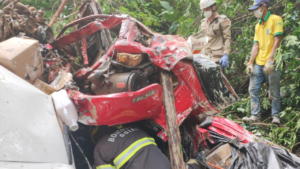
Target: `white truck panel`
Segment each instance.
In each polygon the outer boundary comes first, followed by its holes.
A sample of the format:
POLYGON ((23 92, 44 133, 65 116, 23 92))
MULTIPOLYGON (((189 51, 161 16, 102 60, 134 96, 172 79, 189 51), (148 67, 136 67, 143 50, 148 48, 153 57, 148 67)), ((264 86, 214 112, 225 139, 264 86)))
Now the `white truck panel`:
POLYGON ((33 169, 74 169, 74 166, 65 164, 43 163, 29 163, 11 162, 0 162, 0 169, 33 169))
POLYGON ((51 97, 47 95, 27 82, 0 65, 0 147, 0 162, 16 162, 49 163, 55 163, 68 164, 68 158, 62 132, 55 112, 51 97))

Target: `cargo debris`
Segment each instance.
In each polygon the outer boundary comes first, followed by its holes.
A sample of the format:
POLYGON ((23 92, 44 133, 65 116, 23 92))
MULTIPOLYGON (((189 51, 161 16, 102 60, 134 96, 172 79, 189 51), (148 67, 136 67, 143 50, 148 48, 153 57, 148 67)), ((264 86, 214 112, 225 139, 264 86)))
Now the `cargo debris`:
POLYGON ((40 50, 39 46, 39 42, 36 40, 24 37, 22 38, 14 37, 12 38, 0 43, 0 64, 20 77, 26 80, 30 83, 33 84, 33 83, 37 77, 41 76, 44 70, 43 69, 43 61, 40 50))

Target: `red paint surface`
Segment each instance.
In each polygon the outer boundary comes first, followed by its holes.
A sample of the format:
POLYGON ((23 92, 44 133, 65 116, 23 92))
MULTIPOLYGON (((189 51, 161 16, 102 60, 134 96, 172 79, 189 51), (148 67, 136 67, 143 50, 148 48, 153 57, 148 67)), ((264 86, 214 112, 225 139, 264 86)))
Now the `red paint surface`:
POLYGON ((191 92, 193 96, 196 100, 195 100, 199 106, 198 109, 198 113, 196 110, 194 115, 199 115, 200 112, 206 113, 210 112, 211 113, 216 113, 220 111, 215 108, 214 108, 212 104, 208 101, 203 91, 200 83, 198 79, 195 71, 190 61, 181 61, 177 63, 173 69, 174 74, 178 77, 179 82, 180 82, 184 81, 188 88, 191 92))
POLYGON ((237 137, 238 135, 240 143, 241 142, 244 143, 254 142, 255 138, 256 139, 258 138, 253 134, 247 130, 246 131, 243 127, 228 119, 223 118, 219 117, 214 117, 214 119, 212 125, 208 127, 208 129, 214 132, 224 136, 228 138, 233 139, 237 137))
POLYGON ((89 116, 93 118, 96 122, 95 123, 87 122, 91 125, 112 125, 123 124, 141 120, 146 119, 160 115, 160 110, 162 106, 162 90, 161 86, 157 84, 153 84, 135 92, 129 92, 113 94, 105 95, 91 96, 93 95, 85 95, 78 91, 74 91, 70 90, 68 92, 69 96, 75 103, 79 108, 79 114, 83 116, 89 116), (154 89, 155 93, 151 96, 143 99, 139 101, 133 103, 133 99, 143 96, 149 92, 153 91, 154 89))
POLYGON ((210 141, 212 143, 214 143, 213 139, 211 137, 209 132, 208 131, 208 130, 198 127, 197 128, 198 132, 199 132, 203 143, 206 148, 207 145, 205 139, 206 141, 206 139, 210 141))
POLYGON ((86 38, 82 38, 82 54, 84 62, 84 65, 88 65, 89 64, 87 52, 87 45, 86 38))
MULTIPOLYGON (((196 102, 195 103, 195 99, 191 94, 191 92, 187 87, 184 82, 181 82, 177 87, 174 92, 175 100, 175 104, 177 116, 177 121, 180 126, 182 123, 187 117, 193 109, 193 107, 196 102)), ((158 117, 151 118, 152 121, 161 126, 163 130, 162 133, 159 133, 163 136, 162 137, 166 135, 166 132, 165 134, 167 128, 166 123, 166 119, 164 109, 164 107, 161 108, 161 112, 158 117)), ((164 140, 167 138, 163 138, 164 140)))

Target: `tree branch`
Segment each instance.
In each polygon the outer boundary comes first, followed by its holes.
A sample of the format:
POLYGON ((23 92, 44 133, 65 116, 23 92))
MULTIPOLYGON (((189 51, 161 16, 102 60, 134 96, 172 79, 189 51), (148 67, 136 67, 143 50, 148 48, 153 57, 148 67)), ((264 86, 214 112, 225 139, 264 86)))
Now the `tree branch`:
POLYGON ((65 16, 65 17, 58 20, 57 21, 65 20, 66 19, 74 15, 79 13, 79 11, 77 11, 70 14, 71 15, 65 16))
POLYGON ((228 112, 220 115, 225 116, 232 113, 237 113, 237 111, 229 111, 231 112, 228 112))
POLYGON ((49 27, 51 27, 55 24, 53 23, 56 23, 57 19, 58 18, 60 13, 63 11, 64 7, 69 0, 63 0, 61 4, 58 9, 54 15, 54 16, 49 24, 49 27))
POLYGON ((233 17, 234 19, 236 15, 243 7, 244 9, 244 7, 249 1, 249 0, 243 4, 237 11, 233 17))

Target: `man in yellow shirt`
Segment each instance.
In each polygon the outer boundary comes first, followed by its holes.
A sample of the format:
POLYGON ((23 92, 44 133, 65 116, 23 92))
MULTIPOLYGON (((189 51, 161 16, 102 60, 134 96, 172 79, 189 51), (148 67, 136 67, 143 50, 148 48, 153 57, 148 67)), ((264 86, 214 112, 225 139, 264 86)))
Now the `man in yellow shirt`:
POLYGON ((254 4, 249 10, 254 12, 255 17, 260 19, 258 24, 256 25, 255 30, 254 45, 252 49, 250 61, 246 64, 247 66, 247 74, 250 75, 250 81, 249 88, 251 108, 251 117, 244 117, 242 121, 260 121, 261 117, 259 97, 258 95, 260 86, 265 80, 268 82, 271 95, 272 99, 272 118, 273 116, 272 124, 280 124, 279 114, 281 110, 280 83, 280 76, 281 72, 279 68, 274 70, 274 55, 276 50, 280 45, 282 39, 283 27, 283 21, 281 17, 276 15, 271 14, 268 10, 269 0, 255 0, 254 4), (255 59, 255 65, 253 63, 255 59))

